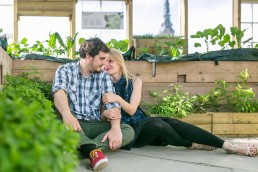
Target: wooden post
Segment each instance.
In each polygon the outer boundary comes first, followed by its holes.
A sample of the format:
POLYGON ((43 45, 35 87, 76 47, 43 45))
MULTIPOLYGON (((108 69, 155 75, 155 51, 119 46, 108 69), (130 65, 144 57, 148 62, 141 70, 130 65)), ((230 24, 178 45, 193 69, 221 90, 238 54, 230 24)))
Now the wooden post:
MULTIPOLYGON (((69 18, 70 22, 70 36, 73 37, 75 36, 76 25, 74 24, 76 24, 75 17, 76 11, 75 13, 76 8, 75 10, 76 1, 74 1, 73 4, 73 9, 72 14, 69 18)), ((69 53, 71 53, 68 58, 72 59, 74 58, 73 54, 75 53, 76 49, 76 43, 75 43, 72 48, 71 52, 69 53)))
POLYGON ((18 23, 19 19, 17 9, 17 1, 19 0, 14 0, 14 32, 13 41, 14 43, 18 43, 18 23))
POLYGON ((238 28, 241 29, 241 0, 234 0, 232 1, 233 11, 232 9, 233 13, 233 24, 232 24, 233 26, 238 28))
POLYGON ((127 26, 126 32, 126 36, 128 40, 128 49, 133 45, 132 41, 133 33, 133 19, 132 19, 133 17, 132 12, 133 14, 132 10, 133 12, 132 0, 125 0, 126 8, 126 17, 127 15, 126 22, 126 28, 127 26))
POLYGON ((188 0, 180 0, 180 35, 183 36, 184 36, 186 47, 184 49, 184 53, 187 54, 188 54, 188 0))

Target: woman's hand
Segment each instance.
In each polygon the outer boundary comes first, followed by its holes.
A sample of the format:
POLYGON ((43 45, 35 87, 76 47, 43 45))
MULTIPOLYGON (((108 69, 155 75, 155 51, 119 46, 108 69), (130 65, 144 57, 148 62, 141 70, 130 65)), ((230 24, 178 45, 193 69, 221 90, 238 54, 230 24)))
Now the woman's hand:
POLYGON ((102 100, 104 104, 112 102, 119 102, 118 99, 120 97, 113 93, 106 93, 102 96, 102 100))

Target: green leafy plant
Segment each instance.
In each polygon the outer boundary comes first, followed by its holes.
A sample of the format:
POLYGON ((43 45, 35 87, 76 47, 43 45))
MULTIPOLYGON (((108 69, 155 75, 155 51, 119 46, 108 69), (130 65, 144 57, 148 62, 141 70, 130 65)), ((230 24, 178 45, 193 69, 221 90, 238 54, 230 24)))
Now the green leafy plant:
MULTIPOLYGON (((206 51, 209 52, 209 48, 210 44, 214 45, 214 43, 215 45, 214 40, 216 36, 217 32, 212 29, 208 28, 210 29, 206 29, 203 31, 199 31, 194 35, 189 36, 192 38, 196 38, 203 39, 204 42, 206 47, 206 51)), ((201 43, 195 43, 194 46, 197 47, 201 47, 201 43)))
POLYGON ((64 41, 61 37, 59 33, 55 32, 51 34, 49 34, 49 39, 44 41, 38 41, 38 40, 31 46, 29 46, 27 38, 24 38, 19 42, 17 44, 13 43, 7 46, 7 54, 14 58, 20 58, 21 55, 25 53, 37 53, 42 54, 48 56, 55 56, 57 57, 62 55, 66 55, 69 57, 72 55, 76 55, 74 54, 70 54, 72 53, 72 49, 75 43, 76 38, 78 34, 77 32, 74 37, 69 36, 67 37, 65 43, 64 41))
POLYGON ((84 38, 79 38, 78 43, 80 45, 87 39, 84 38))
POLYGON ((168 42, 164 42, 169 46, 170 51, 169 55, 173 57, 179 57, 181 54, 182 56, 183 50, 184 45, 185 47, 185 43, 184 39, 181 38, 183 37, 179 37, 175 39, 175 41, 168 42))
POLYGON ((215 84, 215 88, 210 91, 210 94, 207 94, 208 100, 203 105, 204 108, 209 109, 209 111, 220 111, 220 108, 224 105, 225 107, 226 103, 228 106, 230 103, 230 92, 227 90, 232 87, 230 85, 224 81, 220 80, 216 80, 214 84, 215 84))
POLYGON ((186 116, 190 114, 193 110, 193 102, 196 101, 196 97, 190 97, 188 93, 181 92, 177 86, 173 86, 174 90, 170 92, 169 93, 167 96, 163 97, 160 103, 149 107, 149 112, 153 114, 158 114, 162 116, 173 117, 177 117, 181 118, 186 116))
MULTIPOLYGON (((233 49, 235 46, 236 44, 237 46, 237 48, 241 48, 243 43, 243 45, 253 39, 251 38, 250 38, 244 41, 242 41, 242 39, 246 30, 247 29, 242 30, 236 27, 230 27, 230 34, 227 34, 226 31, 225 27, 222 25, 220 24, 213 29, 209 28, 210 29, 204 29, 203 31, 199 31, 194 35, 189 36, 192 38, 196 38, 201 39, 203 40, 206 47, 206 51, 209 52, 210 50, 210 46, 213 45, 219 45, 221 48, 221 50, 228 48, 228 46, 233 49)), ((196 47, 201 47, 203 43, 197 42, 193 45, 196 47)))
MULTIPOLYGON (((254 38, 250 38, 242 42, 242 38, 244 37, 244 33, 246 30, 247 29, 242 30, 236 27, 231 27, 230 30, 231 30, 231 34, 236 41, 237 48, 241 48, 242 47, 241 44, 243 44, 243 45, 248 42, 252 40, 254 38)), ((231 45, 234 45, 234 41, 230 41, 233 42, 230 44, 231 46, 232 49, 234 47, 231 45)))
POLYGON ((110 41, 105 44, 110 48, 114 48, 118 49, 123 52, 126 52, 128 49, 128 41, 127 39, 118 41, 119 40, 113 39, 110 40, 110 41))
POLYGON ((5 76, 5 80, 7 81, 7 84, 5 85, 9 86, 9 85, 15 88, 20 86, 25 85, 30 88, 40 90, 44 97, 51 101, 53 100, 53 97, 51 93, 52 84, 42 81, 38 78, 30 78, 28 77, 32 74, 38 74, 38 72, 37 71, 33 71, 35 72, 23 73, 15 77, 8 75, 5 76))
POLYGON ((61 55, 66 53, 68 57, 71 55, 71 51, 73 46, 74 46, 76 38, 78 34, 78 32, 76 33, 74 37, 68 36, 66 38, 65 44, 59 33, 55 32, 55 33, 49 35, 51 39, 47 40, 50 50, 52 50, 52 54, 61 55), (58 47, 57 40, 59 44, 59 46, 58 47))
POLYGON ((145 54, 150 52, 150 48, 148 47, 140 47, 140 55, 145 54))
POLYGON ((258 104, 256 98, 256 96, 253 91, 252 88, 248 88, 247 83, 248 78, 252 78, 251 77, 249 74, 247 68, 244 72, 243 70, 238 77, 241 81, 242 82, 239 82, 232 93, 232 98, 231 102, 233 106, 237 112, 257 112, 258 110, 258 104))
POLYGON ((0 120, 2 121, 0 127, 1 132, 0 135, 0 171, 4 172, 15 171, 19 171, 58 172, 62 171, 67 172, 74 171, 78 165, 77 146, 79 139, 79 135, 67 129, 61 120, 56 120, 51 101, 47 100, 40 90, 35 82, 23 77, 13 78, 10 75, 8 79, 9 82, 0 93, 0 120), (18 80, 17 83, 13 81, 18 80))
POLYGON ((139 54, 141 55, 147 53, 159 55, 164 55, 174 57, 180 57, 180 55, 182 55, 185 43, 184 39, 181 38, 183 37, 168 36, 162 35, 158 36, 146 35, 148 36, 137 37, 137 39, 162 39, 169 40, 165 42, 162 40, 162 42, 156 41, 159 43, 154 43, 154 44, 147 47, 145 47, 141 46, 139 49, 139 54))
POLYGON ((161 116, 181 117, 186 116, 192 113, 217 112, 223 111, 238 112, 258 112, 258 103, 255 95, 252 89, 247 86, 247 80, 251 77, 247 70, 241 72, 237 78, 241 81, 237 81, 235 87, 227 82, 220 80, 215 81, 215 88, 211 90, 209 94, 206 94, 190 96, 188 92, 182 92, 179 90, 179 86, 173 86, 174 90, 159 92, 152 92, 149 94, 153 97, 157 97, 162 99, 158 104, 152 105, 147 105, 149 113, 157 114, 161 116), (167 95, 162 93, 170 93, 167 95))
POLYGON ((16 44, 14 43, 9 44, 7 48, 7 54, 14 58, 19 58, 22 53, 31 53, 28 42, 28 39, 26 38, 24 38, 16 44))

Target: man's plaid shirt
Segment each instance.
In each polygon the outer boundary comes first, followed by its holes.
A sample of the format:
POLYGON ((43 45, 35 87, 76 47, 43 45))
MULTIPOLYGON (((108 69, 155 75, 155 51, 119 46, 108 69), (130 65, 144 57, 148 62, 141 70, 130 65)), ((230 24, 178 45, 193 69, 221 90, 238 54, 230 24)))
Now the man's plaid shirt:
MULTIPOLYGON (((96 73, 92 73, 88 78, 84 78, 80 72, 79 61, 73 62, 65 64, 59 67, 56 72, 52 90, 53 95, 56 91, 61 89, 65 91, 68 96, 68 100, 71 111, 77 118, 77 119, 81 119, 89 121, 90 120, 100 120, 101 115, 100 114, 102 98, 102 93, 115 93, 111 78, 108 74, 104 72, 96 73)), ((112 103, 109 103, 104 106, 104 109, 109 109, 115 107, 120 107, 120 105, 116 102, 112 103)))

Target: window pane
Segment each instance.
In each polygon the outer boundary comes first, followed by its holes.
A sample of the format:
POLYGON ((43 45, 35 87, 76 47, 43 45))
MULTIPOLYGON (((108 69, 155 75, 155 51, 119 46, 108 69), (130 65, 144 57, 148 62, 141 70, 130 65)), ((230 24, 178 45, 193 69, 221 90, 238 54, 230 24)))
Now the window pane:
MULTIPOLYGON (((188 24, 189 30, 188 29, 189 35, 189 41, 188 43, 189 53, 193 53, 197 51, 200 52, 206 52, 206 47, 203 40, 196 38, 190 38, 190 36, 196 34, 197 31, 202 31, 205 29, 211 28, 212 29, 216 27, 217 25, 222 24, 226 29, 226 33, 230 33, 230 28, 232 25, 232 0, 198 0, 198 4, 196 0, 189 0, 188 9, 189 9, 188 16, 189 26, 188 24), (193 44, 197 42, 198 42, 202 44, 202 48, 195 48, 193 44)), ((208 48, 211 50, 216 50, 220 49, 220 47, 212 45, 208 48)))
MULTIPOLYGON (((159 34, 162 28, 161 26, 162 24, 165 20, 163 16, 165 12, 164 0, 137 0, 133 1, 133 34, 136 35, 152 34, 155 35, 159 34)), ((170 16, 170 20, 172 24, 172 28, 174 31, 176 36, 180 34, 180 26, 179 3, 180 5, 179 0, 170 0, 169 2, 170 16)))
MULTIPOLYGON (((95 36, 99 37, 105 42, 109 42, 112 38, 118 40, 122 40, 126 38, 126 27, 127 29, 126 22, 126 7, 124 3, 124 1, 102 1, 102 5, 101 6, 100 1, 78 1, 76 5, 76 31, 79 32, 77 38, 86 38, 95 37, 95 36), (100 11, 107 12, 124 12, 124 29, 82 29, 82 12, 93 12, 91 11, 98 12, 102 12, 100 11)), ((78 49, 79 47, 77 44, 76 48, 78 49)))
POLYGON ((252 6, 253 5, 249 4, 242 3, 241 6, 241 22, 252 22, 252 6))
POLYGON ((13 3, 13 0, 0 0, 0 6, 3 5, 13 5, 14 1, 13 3))
POLYGON ((253 27, 254 33, 253 38, 253 42, 258 42, 258 24, 254 24, 253 27))
POLYGON ((49 39, 49 33, 51 33, 58 32, 62 38, 63 39, 68 36, 70 35, 70 27, 69 18, 67 17, 20 17, 19 26, 19 30, 18 41, 20 41, 24 37, 28 39, 29 44, 34 44, 37 40, 40 41, 44 41, 49 39))
POLYGON ((252 37, 252 25, 250 24, 242 24, 241 26, 241 30, 242 30, 246 29, 244 33, 244 36, 242 40, 243 41, 252 37))
POLYGON ((254 22, 258 22, 258 4, 254 4, 253 7, 253 20, 254 22))
POLYGON ((14 29, 13 24, 13 7, 12 5, 1 5, 2 4, 3 4, 1 1, 0 5, 0 27, 1 29, 2 27, 3 31, 1 34, 6 34, 8 39, 8 44, 12 43, 13 41, 13 27, 14 29))

